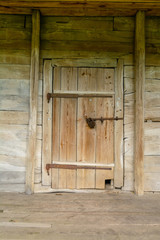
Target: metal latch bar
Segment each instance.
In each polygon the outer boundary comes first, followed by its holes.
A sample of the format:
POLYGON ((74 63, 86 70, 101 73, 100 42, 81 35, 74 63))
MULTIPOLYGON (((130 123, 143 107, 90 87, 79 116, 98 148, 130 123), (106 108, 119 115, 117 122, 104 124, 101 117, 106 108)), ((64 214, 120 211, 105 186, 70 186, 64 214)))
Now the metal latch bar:
POLYGON ((89 165, 91 166, 83 165, 67 164, 63 164, 54 163, 50 164, 46 164, 46 169, 49 176, 49 170, 52 168, 67 169, 88 169, 103 170, 112 170, 112 167, 95 166, 93 165, 94 166, 89 165))
POLYGON ((48 93, 47 96, 48 103, 49 103, 51 98, 78 98, 83 97, 81 98, 87 97, 85 98, 99 97, 108 98, 112 98, 113 96, 113 94, 108 94, 104 95, 97 93, 48 93))

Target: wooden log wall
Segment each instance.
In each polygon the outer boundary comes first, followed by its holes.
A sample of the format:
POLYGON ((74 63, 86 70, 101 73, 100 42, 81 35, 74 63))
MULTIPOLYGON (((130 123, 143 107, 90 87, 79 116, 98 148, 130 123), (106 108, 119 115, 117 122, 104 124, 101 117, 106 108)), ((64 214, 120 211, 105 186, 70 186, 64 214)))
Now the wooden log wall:
MULTIPOLYGON (((134 39, 135 21, 134 17, 41 17, 41 35, 40 68, 38 111, 37 155, 35 166, 35 182, 37 185, 41 184, 41 163, 42 119, 42 84, 43 60, 54 58, 64 59, 71 58, 76 60, 86 58, 92 60, 92 66, 96 66, 98 61, 100 66, 116 67, 118 58, 124 59, 124 164, 125 168, 124 175, 124 190, 133 190, 133 163, 134 141, 134 119, 135 97, 134 62, 134 39)), ((0 15, 0 115, 1 133, 0 162, 0 190, 11 190, 24 191, 25 173, 26 148, 28 137, 29 87, 31 39, 31 16, 0 15)), ((160 34, 159 28, 160 22, 160 17, 146 17, 146 78, 145 101, 145 177, 145 191, 156 191, 160 190, 160 123, 160 34)))
MULTIPOLYGON (((24 192, 25 188, 25 181, 26 159, 28 136, 29 108, 29 95, 30 78, 31 46, 31 16, 5 15, 0 15, 0 191, 13 191, 24 192)), ((38 125, 37 143, 37 159, 40 158, 41 146, 41 113, 38 116, 38 125)), ((39 112, 42 111, 41 106, 39 106, 39 112)), ((40 94, 39 98, 42 98, 42 94, 40 94)), ((39 88, 39 93, 42 91, 39 88)))

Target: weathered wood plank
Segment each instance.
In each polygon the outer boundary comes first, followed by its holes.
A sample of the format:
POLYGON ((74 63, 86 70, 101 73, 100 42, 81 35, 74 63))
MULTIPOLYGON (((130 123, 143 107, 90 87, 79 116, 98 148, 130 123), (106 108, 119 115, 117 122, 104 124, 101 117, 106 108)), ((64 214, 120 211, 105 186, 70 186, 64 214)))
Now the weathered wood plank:
POLYGON ((27 65, 23 66, 25 65, 9 64, 1 64, 0 71, 1 80, 2 79, 18 79, 16 80, 20 79, 29 80, 30 77, 29 73, 30 75, 30 65, 27 65))
POLYGON ((0 16, 0 28, 12 28, 21 29, 23 30, 25 28, 31 28, 32 24, 31 23, 31 16, 10 15, 2 14, 0 16))
POLYGON ((65 31, 70 29, 75 30, 84 30, 84 29, 88 30, 90 29, 95 30, 95 28, 98 28, 100 30, 105 30, 103 29, 109 30, 113 30, 113 17, 95 17, 97 18, 89 17, 79 17, 79 18, 71 16, 72 17, 42 17, 42 19, 41 23, 42 29, 53 29, 54 31, 59 30, 65 30, 65 31))
MULTIPOLYGON (((73 30, 74 27, 66 30, 66 28, 63 29, 65 30, 52 28, 46 29, 47 28, 42 29, 41 35, 41 39, 43 40, 54 41, 63 41, 65 38, 65 41, 97 41, 116 42, 120 42, 133 43, 134 37, 133 39, 134 35, 133 30, 132 32, 122 31, 107 31, 105 27, 102 29, 101 22, 99 21, 100 30, 98 27, 96 33, 94 28, 93 30, 90 25, 86 31, 86 28, 81 30, 73 30), (105 32, 104 30, 105 28, 105 32)), ((26 37, 22 35, 24 33, 21 33, 22 37, 26 37)), ((57 28, 58 28, 57 24, 55 23, 57 28)), ((94 27, 94 22, 93 25, 94 27)), ((27 35, 26 38, 27 40, 27 35)), ((1 37, 1 33, 0 35, 1 37)))
MULTIPOLYGON (((96 105, 96 99, 94 98, 80 98, 82 99, 78 99, 78 114, 77 135, 77 161, 80 162, 89 162, 94 163, 95 161, 95 151, 96 135, 96 131, 95 129, 91 129, 87 126, 86 122, 85 117, 96 117, 96 113, 95 109, 96 105)), ((96 85, 97 69, 91 68, 92 69, 86 68, 80 68, 78 71, 78 90, 81 91, 87 91, 88 89, 91 91, 96 91, 96 85)), ((77 189, 84 188, 95 188, 95 170, 77 170, 77 189)))
MULTIPOLYGON (((114 136, 113 132, 114 130, 113 121, 104 121, 103 124, 99 121, 96 124, 96 163, 113 163, 114 161, 114 136)), ((96 98, 96 114, 99 118, 100 116, 104 117, 113 117, 114 115, 113 99, 96 98)), ((113 179, 113 168, 111 171, 101 170, 96 170, 96 184, 95 188, 102 189, 106 188, 105 187, 105 180, 113 179)), ((114 83, 114 76, 112 80, 114 83)), ((104 77, 103 80, 105 79, 104 77)))
POLYGON ((135 55, 136 63, 135 68, 136 90, 136 105, 135 126, 135 140, 136 138, 135 147, 135 193, 139 195, 143 195, 144 191, 144 102, 145 80, 145 12, 141 11, 139 11, 136 16, 136 26, 135 47, 135 55))
MULTIPOLYGON (((60 102, 61 100, 57 98, 56 100, 56 98, 52 100, 53 102, 52 112, 53 111, 52 117, 53 115, 52 122, 52 161, 59 161, 60 153, 60 146, 59 148, 60 140, 60 102)), ((53 92, 61 89, 61 67, 56 67, 52 70, 54 71, 53 82, 53 92)), ((51 181, 52 185, 51 185, 53 189, 58 189, 59 185, 59 169, 52 169, 52 179, 51 181)))
POLYGON ((38 91, 39 71, 39 60, 40 30, 40 13, 37 9, 33 11, 32 20, 32 37, 31 58, 31 62, 30 83, 30 110, 29 129, 29 133, 28 148, 27 153, 26 184, 26 193, 30 194, 34 192, 34 168, 35 164, 36 146, 37 123, 38 102, 38 91))
POLYGON ((5 184, 20 184, 25 183, 25 172, 23 171, 19 172, 21 171, 16 172, 18 171, 0 171, 0 183, 5 184))
POLYGON ((30 48, 26 50, 25 50, 5 49, 1 49, 0 58, 0 63, 3 64, 7 64, 24 65, 29 65, 30 63, 30 48))
MULTIPOLYGON (((115 122, 114 134, 115 140, 115 144, 114 148, 115 154, 115 159, 114 178, 114 186, 118 188, 121 188, 123 185, 123 141, 123 121, 121 120, 115 122)), ((123 118, 123 60, 119 59, 116 71, 115 88, 115 116, 119 118, 123 118)))
POLYGON ((61 51, 64 49, 70 51, 95 51, 116 52, 121 52, 123 48, 123 54, 132 53, 133 51, 133 45, 129 43, 123 42, 110 42, 108 45, 108 42, 103 42, 99 41, 95 42, 91 41, 52 41, 43 40, 41 43, 42 50, 48 50, 53 49, 61 51))
POLYGON ((51 185, 51 175, 48 176, 46 169, 46 165, 47 163, 51 163, 51 159, 52 143, 52 99, 49 104, 47 100, 47 94, 48 92, 52 92, 52 71, 51 62, 50 60, 46 60, 44 63, 44 77, 43 96, 43 138, 42 157, 42 185, 51 185))
MULTIPOLYGON (((77 131, 76 127, 77 127, 76 121, 77 117, 77 99, 61 99, 61 106, 60 127, 60 161, 65 162, 63 161, 75 162, 77 159, 76 153, 77 155, 76 146, 77 142, 76 139, 77 135, 77 131)), ((77 68, 62 68, 61 71, 61 90, 70 91, 76 91, 77 89, 77 68)), ((67 189, 68 188, 72 189, 76 188, 76 170, 70 170, 60 169, 59 172, 59 188, 63 189, 67 189)))
POLYGON ((144 135, 145 136, 144 141, 144 151, 145 155, 160 155, 160 143, 159 145, 160 141, 160 122, 148 122, 144 124, 145 128, 144 135))
POLYGON ((0 186, 0 192, 16 192, 21 193, 25 192, 25 184, 17 184, 13 183, 15 184, 10 183, 10 184, 8 183, 4 184, 6 183, 1 183, 0 186))
POLYGON ((71 59, 63 59, 65 58, 59 59, 52 59, 52 65, 57 67, 58 66, 69 67, 67 66, 74 67, 106 67, 116 67, 117 65, 117 60, 114 58, 107 58, 108 57, 101 59, 102 58, 85 59, 79 59, 75 58, 71 59))

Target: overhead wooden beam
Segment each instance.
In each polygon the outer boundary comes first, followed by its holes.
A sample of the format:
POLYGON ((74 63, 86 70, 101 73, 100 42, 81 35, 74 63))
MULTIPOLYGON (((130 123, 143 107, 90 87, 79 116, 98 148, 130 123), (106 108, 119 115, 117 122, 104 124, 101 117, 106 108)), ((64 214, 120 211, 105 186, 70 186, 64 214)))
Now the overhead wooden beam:
POLYGON ((0 0, 0 14, 31 14, 31 9, 38 9, 41 11, 41 15, 50 16, 108 16, 134 16, 137 10, 141 10, 146 11, 146 15, 153 16, 160 16, 160 1, 142 0, 123 0, 125 1, 119 0, 80 0, 61 0, 39 1, 35 0, 31 1, 25 0, 0 0))
POLYGON ((40 12, 37 10, 33 10, 32 17, 32 35, 31 56, 31 60, 30 81, 30 108, 29 129, 29 134, 28 145, 27 156, 26 177, 26 194, 30 194, 34 192, 34 167, 36 155, 36 144, 37 124, 37 115, 38 95, 38 91, 39 71, 39 60, 40 40, 40 12))
POLYGON ((145 12, 141 11, 138 11, 136 17, 136 22, 135 43, 135 70, 136 92, 136 102, 135 123, 135 193, 138 195, 143 195, 144 191, 144 101, 145 79, 145 12))

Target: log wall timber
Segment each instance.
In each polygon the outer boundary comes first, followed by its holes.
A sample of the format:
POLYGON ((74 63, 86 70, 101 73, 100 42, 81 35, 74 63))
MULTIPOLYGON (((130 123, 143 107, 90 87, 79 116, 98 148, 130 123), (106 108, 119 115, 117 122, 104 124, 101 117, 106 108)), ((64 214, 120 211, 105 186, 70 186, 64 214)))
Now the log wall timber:
MULTIPOLYGON (((133 170, 134 130, 135 87, 134 64, 133 58, 134 44, 134 32, 135 26, 134 17, 42 17, 41 22, 40 76, 39 77, 39 85, 37 131, 37 145, 35 167, 35 176, 36 190, 41 185, 41 178, 42 120, 42 89, 43 59, 60 59, 56 61, 59 65, 69 63, 74 60, 75 65, 80 62, 82 66, 88 65, 90 67, 96 66, 107 67, 117 67, 117 59, 122 58, 124 61, 124 167, 124 185, 123 190, 131 191, 134 189, 133 182, 133 170)), ((31 17, 22 15, 18 16, 14 15, 0 15, 0 111, 1 142, 0 155, 0 166, 1 172, 6 172, 7 176, 2 183, 2 177, 0 180, 0 190, 4 190, 6 185, 6 191, 24 191, 25 172, 26 160, 26 149, 28 138, 29 106, 29 87, 31 31, 31 17)), ((146 17, 146 77, 144 114, 145 118, 144 128, 145 132, 144 153, 144 191, 160 191, 159 179, 160 173, 160 152, 159 145, 160 127, 159 123, 160 117, 160 54, 159 45, 160 47, 159 17, 146 17)))
POLYGON ((62 16, 133 16, 136 14, 137 10, 141 10, 146 11, 147 15, 155 15, 160 16, 160 3, 157 1, 153 1, 147 0, 149 1, 129 0, 126 1, 122 0, 117 1, 115 0, 86 0, 80 0, 78 1, 74 0, 56 1, 52 0, 48 1, 29 1, 25 0, 25 1, 19 0, 21 1, 11 0, 6 1, 0 0, 0 13, 17 14, 30 14, 32 13, 31 9, 39 9, 43 15, 62 16))
POLYGON ((26 147, 27 147, 28 135, 28 126, 29 100, 30 56, 31 25, 31 17, 9 15, 0 15, 0 87, 0 177, 0 191, 17 191, 24 192, 25 186, 26 147))

